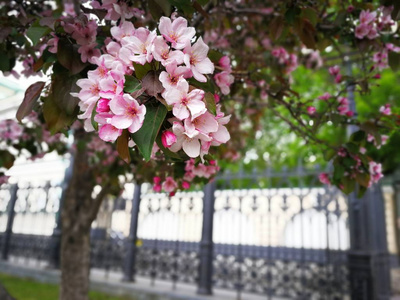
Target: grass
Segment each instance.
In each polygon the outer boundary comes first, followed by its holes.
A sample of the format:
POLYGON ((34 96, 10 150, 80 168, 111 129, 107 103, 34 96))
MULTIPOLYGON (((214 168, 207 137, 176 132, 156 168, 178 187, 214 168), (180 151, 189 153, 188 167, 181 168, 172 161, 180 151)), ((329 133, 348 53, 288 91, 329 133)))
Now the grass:
MULTIPOLYGON (((54 300, 58 299, 58 295, 59 289, 58 285, 38 282, 31 279, 25 278, 20 278, 4 274, 0 274, 0 281, 11 295, 18 300, 54 300)), ((89 295, 91 300, 138 300, 138 298, 130 296, 115 296, 109 295, 102 293, 91 291, 89 295)))

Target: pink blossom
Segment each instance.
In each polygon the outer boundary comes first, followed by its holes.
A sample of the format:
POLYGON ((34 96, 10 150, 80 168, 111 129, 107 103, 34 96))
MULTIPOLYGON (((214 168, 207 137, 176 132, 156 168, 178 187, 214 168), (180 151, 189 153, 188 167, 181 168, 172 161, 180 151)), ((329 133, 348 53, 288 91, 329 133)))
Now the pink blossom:
POLYGON ((85 63, 86 62, 94 63, 93 57, 99 57, 101 54, 100 50, 95 48, 95 46, 98 44, 91 44, 89 45, 84 45, 79 47, 78 52, 79 53, 81 54, 81 61, 85 63))
POLYGON ((130 50, 132 54, 130 55, 129 59, 135 62, 143 65, 147 62, 151 62, 153 58, 152 52, 153 42, 156 36, 156 32, 154 31, 151 32, 147 29, 143 27, 136 29, 134 36, 126 36, 122 39, 121 43, 123 47, 125 47, 130 50))
POLYGON ((194 37, 195 33, 195 28, 191 27, 187 27, 187 20, 181 17, 176 18, 175 20, 171 22, 171 19, 167 17, 161 17, 159 25, 159 31, 167 41, 171 43, 172 47, 176 49, 182 49, 189 45, 190 45, 190 40, 194 37))
POLYGON ((341 147, 338 152, 337 154, 342 157, 346 157, 347 156, 347 152, 345 148, 341 147))
POLYGON ((113 142, 122 134, 122 129, 119 129, 110 124, 104 124, 106 125, 102 125, 99 131, 99 136, 102 140, 106 141, 113 142))
POLYGON ((117 97, 110 101, 110 105, 111 111, 116 115, 111 118, 111 125, 112 125, 119 129, 123 129, 128 128, 129 132, 133 133, 139 130, 143 123, 146 112, 146 107, 143 105, 139 105, 136 99, 125 93, 122 97, 117 97))
POLYGON ((340 115, 346 115, 349 111, 350 110, 349 106, 349 102, 347 98, 345 97, 339 97, 338 101, 339 103, 338 110, 340 115))
POLYGON ((135 29, 133 24, 131 23, 133 22, 124 22, 118 26, 113 26, 110 31, 112 36, 116 39, 114 40, 121 41, 124 37, 129 36, 133 36, 135 32, 135 29))
POLYGON ((188 93, 189 89, 189 84, 185 81, 179 81, 176 87, 168 90, 162 94, 168 105, 173 105, 173 113, 178 119, 182 120, 187 118, 191 115, 192 119, 206 112, 205 103, 202 101, 204 97, 204 91, 199 89, 195 89, 188 93))
POLYGON ((159 79, 161 82, 164 88, 167 89, 176 88, 177 84, 185 78, 187 78, 191 76, 191 72, 189 68, 182 66, 178 67, 176 63, 173 62, 167 65, 166 66, 166 71, 162 71, 160 74, 159 79))
POLYGON ((340 71, 340 67, 338 65, 334 65, 336 66, 329 67, 329 72, 332 76, 336 76, 338 75, 340 71))
POLYGON ((216 83, 220 89, 222 94, 226 95, 230 93, 230 85, 234 82, 234 78, 229 72, 225 71, 222 72, 218 73, 214 76, 214 78, 216 83))
POLYGON ((155 176, 154 178, 153 176, 153 183, 156 184, 160 184, 161 182, 161 178, 159 176, 155 176))
POLYGON ((327 92, 322 95, 318 97, 318 99, 326 101, 330 99, 332 96, 330 95, 331 94, 327 92))
POLYGON ((363 9, 360 14, 360 20, 361 24, 368 24, 374 21, 375 21, 377 13, 375 12, 369 12, 369 10, 365 11, 363 9))
POLYGON ((160 61, 163 66, 165 66, 171 63, 182 64, 184 55, 182 51, 178 50, 172 51, 169 47, 165 41, 162 36, 157 36, 154 41, 153 46, 152 54, 153 54, 155 60, 160 61))
POLYGON ((214 71, 214 66, 210 59, 207 56, 209 48, 203 41, 201 36, 193 46, 188 45, 184 50, 185 55, 184 56, 184 61, 185 65, 191 69, 194 78, 200 82, 206 82, 207 78, 202 74, 212 74, 214 71))
POLYGON ((380 163, 377 163, 373 161, 370 161, 369 164, 369 172, 371 177, 370 179, 369 186, 370 186, 374 183, 378 182, 383 176, 382 171, 382 167, 380 163))
POLYGON ((166 192, 170 193, 175 191, 177 189, 178 185, 174 179, 170 176, 168 176, 162 184, 162 189, 166 192))
POLYGON ((185 189, 189 189, 190 187, 190 183, 186 181, 183 181, 182 184, 182 188, 185 189))
POLYGON ((59 39, 57 35, 54 34, 56 33, 52 33, 50 34, 54 37, 50 39, 47 43, 48 47, 49 47, 48 51, 52 53, 57 53, 58 49, 58 43, 59 39))
POLYGON ((366 149, 365 147, 360 147, 359 151, 360 151, 361 154, 365 154, 367 150, 366 149))
POLYGON ((221 68, 225 71, 230 72, 232 71, 231 66, 230 58, 228 56, 225 56, 221 57, 218 63, 221 68))
POLYGON ((369 32, 371 27, 367 24, 361 23, 363 24, 358 25, 355 29, 355 34, 356 38, 361 39, 362 39, 366 36, 367 36, 369 32))
POLYGON ((176 152, 182 149, 190 157, 195 158, 199 156, 204 153, 204 149, 202 147, 202 143, 211 141, 210 137, 199 132, 194 136, 190 137, 186 134, 184 126, 178 122, 173 122, 173 133, 177 136, 177 141, 170 148, 171 152, 176 152))
POLYGON ((319 175, 319 179, 321 183, 325 184, 329 184, 331 183, 329 177, 327 173, 322 173, 319 175))
POLYGON ((308 106, 310 107, 307 107, 307 111, 309 115, 313 115, 316 111, 316 108, 312 106, 308 106))
POLYGON ((161 138, 162 143, 165 148, 169 148, 170 146, 176 142, 176 135, 170 131, 167 130, 163 132, 161 138))
POLYGON ((384 115, 391 115, 391 109, 390 104, 385 104, 385 105, 380 107, 379 111, 384 115))

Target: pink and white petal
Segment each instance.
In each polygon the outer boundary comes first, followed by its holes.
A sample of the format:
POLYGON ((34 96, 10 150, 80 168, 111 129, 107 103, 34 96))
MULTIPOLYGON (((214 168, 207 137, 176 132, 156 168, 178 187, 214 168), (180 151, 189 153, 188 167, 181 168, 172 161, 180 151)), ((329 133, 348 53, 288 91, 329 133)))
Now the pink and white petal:
POLYGON ((191 70, 193 74, 193 76, 197 81, 202 82, 206 82, 207 80, 207 78, 199 72, 196 68, 192 66, 191 70))
POLYGON ((214 65, 209 58, 206 57, 205 59, 200 61, 197 63, 196 63, 195 67, 197 71, 203 74, 212 74, 214 71, 214 65))
POLYGON ((117 97, 113 99, 109 102, 109 104, 110 108, 113 113, 117 115, 121 115, 125 113, 129 106, 129 103, 121 97, 117 97))
POLYGON ((185 137, 184 135, 180 135, 179 137, 178 135, 176 142, 169 147, 169 150, 173 152, 176 152, 182 149, 182 144, 186 138, 185 137))
POLYGON ((189 111, 185 105, 179 104, 175 104, 173 108, 173 115, 179 119, 180 120, 182 120, 188 118, 190 116, 189 111))
POLYGON ((129 132, 134 133, 138 131, 142 126, 143 125, 143 121, 142 121, 137 117, 136 117, 132 119, 132 125, 128 127, 129 132))
POLYGON ((182 147, 184 151, 189 157, 194 158, 198 157, 200 154, 200 143, 198 139, 192 139, 188 138, 182 143, 182 147))
POLYGON ((204 102, 202 101, 190 101, 187 105, 188 109, 189 109, 192 116, 192 120, 200 116, 206 112, 207 112, 207 110, 204 102))
POLYGON ((132 117, 123 115, 116 115, 111 118, 111 125, 112 125, 119 129, 125 129, 131 126, 132 124, 132 117))
POLYGON ((197 41, 193 46, 193 48, 192 46, 193 52, 199 60, 203 60, 203 59, 207 58, 207 53, 208 55, 209 48, 203 41, 202 37, 199 37, 197 41))
POLYGON ((123 130, 118 129, 113 126, 109 124, 106 124, 102 126, 99 131, 99 136, 102 140, 106 141, 113 142, 121 135, 122 131, 123 130))
POLYGON ((216 141, 217 143, 217 145, 228 142, 230 139, 230 135, 228 131, 225 126, 219 126, 218 130, 215 132, 211 134, 212 138, 214 139, 213 144, 213 146, 216 141))
POLYGON ((171 19, 167 17, 162 17, 160 18, 159 27, 158 25, 159 30, 162 35, 167 35, 167 37, 172 30, 172 28, 171 19))

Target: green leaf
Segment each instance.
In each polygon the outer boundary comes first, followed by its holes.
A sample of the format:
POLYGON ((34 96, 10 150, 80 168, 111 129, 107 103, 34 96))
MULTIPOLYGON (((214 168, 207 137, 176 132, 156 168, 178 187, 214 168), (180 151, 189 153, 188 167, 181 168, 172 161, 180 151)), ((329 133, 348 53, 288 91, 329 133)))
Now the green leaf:
POLYGON ((302 17, 306 18, 314 27, 317 23, 318 19, 318 15, 315 9, 311 8, 312 7, 309 7, 302 9, 302 14, 301 12, 302 17))
POLYGON ((163 88, 162 84, 159 79, 159 75, 158 72, 151 70, 146 74, 142 80, 142 85, 145 90, 146 93, 151 96, 155 96, 163 91, 164 88, 163 88))
POLYGON ((97 109, 97 102, 92 112, 91 117, 91 123, 93 127, 97 132, 98 130, 98 124, 94 119, 97 114, 96 107, 97 109))
POLYGON ((58 44, 58 48, 57 57, 60 64, 64 67, 69 70, 72 75, 78 74, 80 72, 89 64, 83 63, 78 52, 79 45, 72 44, 66 39, 64 38, 59 40, 58 44))
POLYGON ((286 11, 285 16, 286 21, 290 24, 293 24, 297 16, 301 13, 301 9, 300 8, 296 6, 292 6, 286 11))
POLYGON ((41 81, 39 81, 29 86, 25 93, 24 98, 16 113, 16 118, 21 122, 24 117, 30 114, 45 85, 45 82, 41 81))
POLYGON ((342 186, 343 186, 342 190, 345 194, 349 194, 353 191, 355 190, 356 185, 356 181, 353 179, 349 177, 344 177, 341 182, 342 186))
POLYGON ((171 5, 167 2, 169 1, 161 0, 147 0, 148 4, 149 10, 154 19, 156 20, 160 19, 163 15, 168 16, 170 16, 171 12, 171 5))
POLYGON ((223 53, 220 52, 216 50, 211 49, 208 53, 208 56, 211 61, 215 64, 217 64, 222 57, 224 56, 223 53))
POLYGON ((342 178, 345 171, 344 167, 343 166, 339 164, 335 164, 334 166, 333 179, 336 181, 340 181, 342 178))
POLYGON ((213 94, 209 92, 208 91, 205 95, 204 99, 205 99, 206 106, 209 112, 213 114, 215 117, 216 113, 216 108, 215 99, 213 94))
POLYGON ((185 13, 187 15, 193 14, 194 10, 191 0, 168 0, 169 3, 185 13))
POLYGON ((336 155, 336 151, 333 149, 330 148, 326 150, 323 155, 324 155, 324 159, 327 161, 329 161, 336 155))
POLYGON ((26 34, 31 41, 32 41, 34 47, 38 43, 40 39, 40 38, 47 34, 51 32, 51 30, 50 28, 46 26, 47 27, 40 26, 38 21, 34 23, 33 23, 31 27, 27 30, 26 34))
POLYGON ((152 69, 151 65, 147 63, 143 65, 139 64, 133 62, 132 64, 134 68, 135 72, 136 78, 140 80, 152 69))
POLYGON ((359 146, 356 144, 352 142, 348 142, 347 144, 346 142, 346 147, 349 152, 353 154, 355 154, 359 153, 359 146))
POLYGON ((141 89, 141 84, 139 80, 136 77, 128 75, 125 75, 125 79, 124 90, 126 93, 132 93, 136 91, 141 89))
POLYGON ((364 131, 360 130, 356 132, 351 135, 350 140, 355 142, 358 143, 362 142, 365 139, 366 135, 364 131))
POLYGON ((207 92, 215 93, 215 86, 211 83, 212 81, 210 80, 206 82, 200 82, 196 80, 193 78, 189 78, 186 80, 190 83, 189 84, 195 87, 203 90, 207 92))
POLYGON ((370 179, 370 175, 367 173, 361 173, 357 172, 355 178, 358 183, 362 186, 367 188, 369 185, 370 179))
POLYGON ((137 144, 140 152, 143 156, 146 161, 149 161, 154 143, 163 122, 164 122, 167 112, 167 110, 165 106, 161 104, 156 105, 152 104, 148 104, 146 107, 146 113, 144 121, 142 127, 136 132, 132 134, 133 141, 137 144))

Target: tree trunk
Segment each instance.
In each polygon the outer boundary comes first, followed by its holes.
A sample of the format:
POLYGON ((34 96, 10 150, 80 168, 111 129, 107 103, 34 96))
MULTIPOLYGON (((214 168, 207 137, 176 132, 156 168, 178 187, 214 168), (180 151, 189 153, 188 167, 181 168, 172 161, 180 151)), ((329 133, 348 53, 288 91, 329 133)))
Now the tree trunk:
POLYGON ((108 191, 108 186, 103 187, 99 195, 93 199, 92 194, 95 183, 93 171, 88 163, 88 157, 86 147, 79 146, 86 137, 87 134, 81 130, 75 131, 75 138, 76 152, 74 156, 72 176, 67 188, 61 215, 62 226, 61 243, 61 275, 60 300, 88 300, 90 264, 90 231, 91 225, 97 214, 102 200, 108 191))

